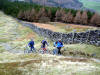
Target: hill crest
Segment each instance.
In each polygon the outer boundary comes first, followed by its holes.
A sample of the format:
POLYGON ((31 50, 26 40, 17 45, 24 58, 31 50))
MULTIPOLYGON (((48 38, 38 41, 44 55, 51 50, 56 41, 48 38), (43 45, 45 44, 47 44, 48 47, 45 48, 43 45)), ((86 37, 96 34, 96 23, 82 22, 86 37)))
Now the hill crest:
POLYGON ((51 6, 58 7, 68 8, 77 9, 81 9, 83 5, 79 0, 9 0, 12 1, 23 1, 27 2, 34 3, 41 5, 51 6))

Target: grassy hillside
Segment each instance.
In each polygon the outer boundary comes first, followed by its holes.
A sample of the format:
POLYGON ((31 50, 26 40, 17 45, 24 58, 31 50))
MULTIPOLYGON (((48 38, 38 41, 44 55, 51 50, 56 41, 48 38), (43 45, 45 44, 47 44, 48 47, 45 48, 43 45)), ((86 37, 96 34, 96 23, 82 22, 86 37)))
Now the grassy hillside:
POLYGON ((32 23, 42 28, 48 29, 54 31, 54 32, 58 32, 69 33, 74 31, 72 30, 76 30, 76 32, 84 32, 88 30, 93 30, 100 29, 100 28, 96 27, 88 26, 84 26, 76 24, 71 24, 58 22, 49 22, 45 24, 43 23, 34 23, 34 22, 32 23))
MULTIPOLYGON (((0 13, 0 49, 1 49, 0 51, 1 53, 5 51, 6 50, 11 52, 11 51, 15 52, 13 51, 20 53, 18 52, 22 52, 23 53, 26 48, 27 43, 29 42, 30 38, 34 38, 35 44, 35 46, 38 50, 41 46, 40 47, 41 43, 41 40, 43 40, 43 37, 38 36, 37 34, 33 32, 30 28, 25 27, 20 24, 13 18, 5 15, 1 12, 0 13)), ((94 28, 90 27, 86 26, 88 27, 78 26, 78 28, 76 24, 76 26, 72 25, 70 26, 70 30, 66 30, 65 28, 66 24, 61 23, 57 23, 53 22, 55 23, 51 22, 53 23, 49 23, 49 28, 53 29, 58 32, 72 32, 74 28, 75 29, 76 27, 77 31, 78 32, 85 31, 87 29, 96 29, 94 28), (53 25, 55 24, 55 26, 51 26, 53 25), (82 29, 79 29, 80 28, 82 29)), ((88 45, 88 48, 87 45, 81 44, 82 45, 78 44, 75 44, 73 45, 74 47, 73 49, 72 45, 66 45, 65 46, 66 49, 66 46, 70 46, 67 48, 70 50, 74 50, 75 47, 77 48, 78 46, 78 49, 75 50, 81 50, 81 48, 84 52, 85 49, 85 52, 89 53, 89 52, 93 53, 97 53, 97 56, 99 56, 100 50, 99 50, 100 48, 98 47, 93 47, 92 45, 88 45), (84 48, 82 49, 81 46, 84 45, 84 48)), ((48 50, 52 50, 54 49, 53 45, 53 41, 52 43, 49 39, 48 42, 50 45, 48 48, 50 49, 48 50)), ((46 25, 46 28, 48 28, 48 24, 39 24, 40 26, 45 25, 46 25)))
POLYGON ((63 32, 68 33, 73 32, 73 30, 76 30, 76 32, 84 32, 88 30, 94 30, 99 29, 99 28, 86 25, 87 26, 84 26, 76 24, 71 24, 58 22, 49 22, 49 24, 59 28, 56 29, 59 29, 55 31, 59 32, 63 32))
MULTIPOLYGON (((5 13, 0 12, 0 75, 67 75, 65 74, 72 75, 99 75, 100 73, 100 63, 95 61, 91 59, 85 58, 82 59, 82 58, 58 56, 47 54, 28 54, 23 54, 25 48, 27 44, 30 39, 30 38, 34 38, 35 44, 36 44, 35 46, 37 49, 40 48, 41 43, 39 42, 44 38, 39 36, 35 33, 29 28, 22 25, 16 21, 17 20, 13 18, 4 14, 5 13)), ((95 47, 91 45, 83 45, 79 46, 79 44, 74 44, 76 45, 65 45, 65 51, 74 50, 75 52, 76 48, 78 50, 80 49, 86 52, 95 52, 97 51, 99 57, 100 50, 99 52, 100 48, 100 47, 95 47)), ((53 49, 52 42, 48 40, 49 44, 50 42, 49 50, 51 50, 53 49)))
POLYGON ((32 38, 37 39, 35 40, 36 44, 40 46, 41 43, 39 41, 43 40, 43 38, 38 36, 37 34, 33 32, 30 28, 26 27, 25 27, 20 24, 13 18, 9 17, 5 15, 1 12, 0 13, 0 48, 5 49, 3 50, 13 51, 14 50, 16 52, 21 52, 19 51, 25 52, 23 51, 30 40, 32 38))
MULTIPOLYGON (((9 53, 10 54, 8 55, 6 55, 6 54, 9 54, 7 53, 6 52, 5 55, 5 56, 2 58, 0 57, 0 75, 3 75, 1 74, 6 75, 67 75, 65 74, 71 75, 75 74, 76 75, 99 75, 100 73, 100 64, 98 63, 96 63, 88 59, 81 59, 71 58, 67 58, 62 56, 58 56, 46 55, 30 54, 23 55, 13 54, 9 53)), ((1 54, 0 55, 1 56, 3 56, 4 54, 1 54)))
POLYGON ((83 3, 84 7, 92 9, 100 13, 100 0, 99 2, 90 0, 78 0, 83 3))

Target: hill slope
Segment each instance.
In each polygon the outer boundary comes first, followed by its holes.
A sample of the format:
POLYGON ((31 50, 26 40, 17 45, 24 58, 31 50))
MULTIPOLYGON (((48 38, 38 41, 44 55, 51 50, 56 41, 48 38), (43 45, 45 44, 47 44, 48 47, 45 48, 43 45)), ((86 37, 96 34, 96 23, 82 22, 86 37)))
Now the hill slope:
POLYGON ((83 7, 93 10, 95 10, 95 11, 100 13, 100 0, 78 0, 83 3, 83 7))
POLYGON ((35 3, 41 5, 51 6, 58 7, 58 6, 61 7, 66 8, 79 9, 84 9, 89 10, 94 12, 95 11, 100 13, 100 8, 99 10, 100 6, 100 0, 8 0, 11 1, 23 1, 31 3, 35 3))
MULTIPOLYGON (((41 5, 52 6, 57 6, 58 7, 59 6, 64 8, 68 8, 79 9, 82 7, 82 3, 77 0, 17 0, 19 1, 23 1, 27 2, 34 3, 41 5)), ((13 1, 17 1, 15 0, 10 0, 13 1)))
MULTIPOLYGON (((84 58, 74 58, 61 56, 57 56, 48 54, 24 54, 22 53, 26 45, 30 38, 30 37, 34 37, 35 41, 35 44, 38 45, 42 38, 41 38, 35 34, 32 30, 28 28, 23 26, 19 23, 13 18, 6 15, 1 12, 0 13, 0 75, 67 75, 65 74, 70 75, 99 75, 100 73, 100 63, 94 63, 96 62, 90 59, 84 58), (13 52, 15 53, 10 53, 13 52)), ((75 49, 76 47, 72 45, 72 46, 69 47, 75 49)), ((84 49, 83 45, 80 47, 83 47, 84 49)), ((96 49, 97 48, 93 49, 96 50, 96 49)), ((78 45, 77 47, 79 47, 78 45)), ((89 50, 91 50, 90 48, 89 50)), ((98 50, 100 50, 99 48, 98 50)), ((98 53, 100 53, 99 51, 98 53)))
POLYGON ((51 6, 58 7, 68 8, 77 9, 82 9, 89 10, 94 12, 95 11, 100 13, 100 8, 99 10, 100 6, 100 0, 8 0, 11 1, 23 1, 31 3, 35 3, 41 5, 51 6))

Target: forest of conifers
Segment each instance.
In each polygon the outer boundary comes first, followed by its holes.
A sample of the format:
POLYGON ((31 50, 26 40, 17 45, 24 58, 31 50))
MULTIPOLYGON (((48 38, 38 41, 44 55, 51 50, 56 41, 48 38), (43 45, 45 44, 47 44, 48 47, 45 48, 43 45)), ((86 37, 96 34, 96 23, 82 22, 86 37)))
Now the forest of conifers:
POLYGON ((96 26, 100 26, 100 15, 97 13, 92 12, 84 10, 85 11, 79 10, 69 9, 65 8, 55 7, 51 7, 43 6, 35 4, 32 3, 32 4, 25 2, 11 2, 7 0, 0 0, 0 10, 1 10, 5 13, 14 17, 16 17, 20 19, 32 22, 50 22, 48 21, 52 22, 56 21, 57 22, 72 23, 78 24, 89 25, 96 26))

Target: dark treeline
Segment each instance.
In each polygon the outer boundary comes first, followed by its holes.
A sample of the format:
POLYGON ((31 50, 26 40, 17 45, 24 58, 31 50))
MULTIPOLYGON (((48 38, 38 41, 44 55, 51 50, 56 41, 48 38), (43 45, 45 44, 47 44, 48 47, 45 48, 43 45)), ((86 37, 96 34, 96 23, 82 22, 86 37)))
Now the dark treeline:
POLYGON ((54 22, 54 21, 58 22, 71 23, 80 24, 87 25, 100 26, 100 15, 97 13, 95 13, 88 11, 75 10, 71 9, 56 7, 48 7, 35 4, 31 4, 26 2, 11 2, 7 0, 0 0, 0 10, 4 11, 6 14, 11 15, 14 17, 16 17, 20 19, 25 20, 32 22, 47 22, 51 21, 54 22))

